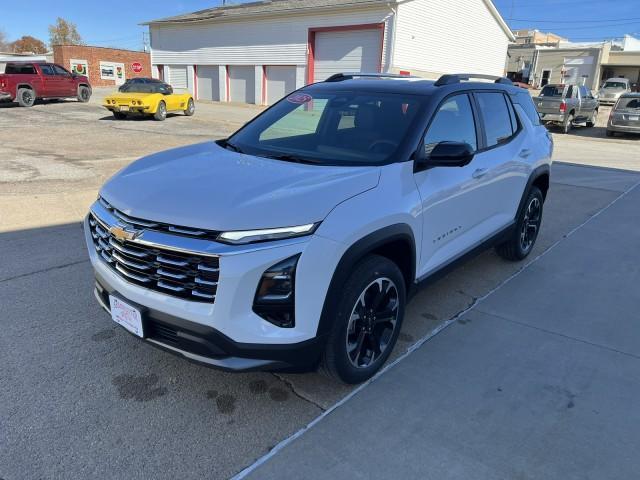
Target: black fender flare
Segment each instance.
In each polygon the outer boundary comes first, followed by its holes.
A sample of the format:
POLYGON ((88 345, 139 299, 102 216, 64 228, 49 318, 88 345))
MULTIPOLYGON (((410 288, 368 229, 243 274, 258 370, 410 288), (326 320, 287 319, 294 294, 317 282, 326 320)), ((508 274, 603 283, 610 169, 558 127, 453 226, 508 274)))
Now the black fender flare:
POLYGON ((547 175, 550 179, 550 166, 546 164, 535 168, 530 175, 528 180, 518 207, 514 221, 516 222, 522 213, 530 190, 533 184, 542 176, 547 175))
POLYGON ((38 93, 35 87, 32 85, 28 83, 21 83, 16 85, 15 89, 15 98, 17 98, 18 94, 18 89, 27 87, 25 88, 31 89, 34 93, 36 98, 39 98, 38 93))
MULTIPOLYGON (((409 243, 411 250, 411 270, 408 276, 412 284, 415 279, 416 259, 416 247, 413 231, 408 224, 394 224, 375 231, 365 236, 351 245, 342 256, 334 272, 326 294, 316 336, 325 337, 331 330, 335 321, 337 306, 337 299, 344 285, 356 264, 368 254, 389 243, 400 240, 409 243)), ((412 287, 408 282, 406 286, 407 291, 412 287)))

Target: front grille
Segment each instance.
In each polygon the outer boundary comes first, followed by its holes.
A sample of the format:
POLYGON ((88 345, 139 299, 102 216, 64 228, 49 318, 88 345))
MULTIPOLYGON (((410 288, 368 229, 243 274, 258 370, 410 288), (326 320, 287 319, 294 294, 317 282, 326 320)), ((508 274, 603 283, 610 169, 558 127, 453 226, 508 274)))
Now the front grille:
POLYGON ((216 241, 220 232, 208 230, 197 229, 167 224, 159 222, 144 220, 127 215, 123 212, 114 207, 101 197, 98 200, 102 206, 110 212, 114 216, 126 224, 143 229, 151 229, 176 235, 191 237, 216 241))
POLYGON ((117 240, 94 215, 90 213, 89 226, 96 252, 113 271, 121 277, 130 282, 158 292, 192 301, 214 303, 219 277, 219 259, 215 257, 200 256, 178 252, 172 250, 146 246, 139 243, 117 240))

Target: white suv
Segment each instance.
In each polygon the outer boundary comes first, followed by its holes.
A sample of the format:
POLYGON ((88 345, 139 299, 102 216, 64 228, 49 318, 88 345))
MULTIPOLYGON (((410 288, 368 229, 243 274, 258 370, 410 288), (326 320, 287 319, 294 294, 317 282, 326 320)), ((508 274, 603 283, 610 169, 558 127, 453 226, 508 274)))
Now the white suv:
POLYGON ((85 220, 85 235, 96 278, 95 296, 115 321, 146 341, 197 362, 230 370, 323 368, 347 384, 361 382, 372 376, 387 360, 400 332, 408 291, 462 259, 492 245, 508 260, 521 260, 530 253, 538 235, 549 179, 553 144, 527 92, 512 86, 508 80, 470 81, 470 75, 446 75, 436 82, 390 75, 340 74, 297 91, 256 117, 228 139, 161 152, 134 162, 107 182, 85 220))

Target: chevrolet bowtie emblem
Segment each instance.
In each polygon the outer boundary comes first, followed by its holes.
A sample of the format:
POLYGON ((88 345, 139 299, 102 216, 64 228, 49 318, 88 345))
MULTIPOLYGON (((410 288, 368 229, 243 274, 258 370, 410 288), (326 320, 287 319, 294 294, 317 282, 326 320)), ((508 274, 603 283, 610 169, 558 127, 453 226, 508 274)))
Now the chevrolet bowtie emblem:
POLYGON ((118 225, 113 226, 109 229, 109 233, 113 235, 117 240, 122 241, 131 241, 138 237, 143 231, 134 231, 128 230, 118 225))

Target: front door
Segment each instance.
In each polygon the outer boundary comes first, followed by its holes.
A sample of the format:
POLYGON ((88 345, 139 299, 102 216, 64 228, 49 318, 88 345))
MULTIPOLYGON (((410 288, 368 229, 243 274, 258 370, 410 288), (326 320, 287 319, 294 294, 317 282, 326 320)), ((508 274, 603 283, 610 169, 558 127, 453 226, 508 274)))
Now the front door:
POLYGON ((61 83, 61 79, 56 75, 53 65, 47 64, 43 64, 39 66, 42 74, 42 83, 43 81, 42 91, 38 93, 38 97, 58 97, 62 89, 61 83))
POLYGON ((73 97, 77 96, 77 88, 74 80, 70 72, 58 65, 53 65, 53 66, 60 90, 59 91, 58 96, 69 97, 73 97))
MULTIPOLYGON (((466 167, 435 167, 416 173, 414 177, 421 196, 423 229, 421 256, 419 266, 418 277, 422 277, 438 269, 471 248, 478 238, 484 234, 486 220, 490 215, 485 197, 484 179, 478 176, 478 170, 483 169, 482 160, 475 159, 466 167)), ((425 151, 429 151, 439 143, 445 141, 466 142, 476 151, 479 145, 479 136, 471 98, 468 94, 457 94, 446 99, 440 106, 425 136, 424 143, 425 151)))

